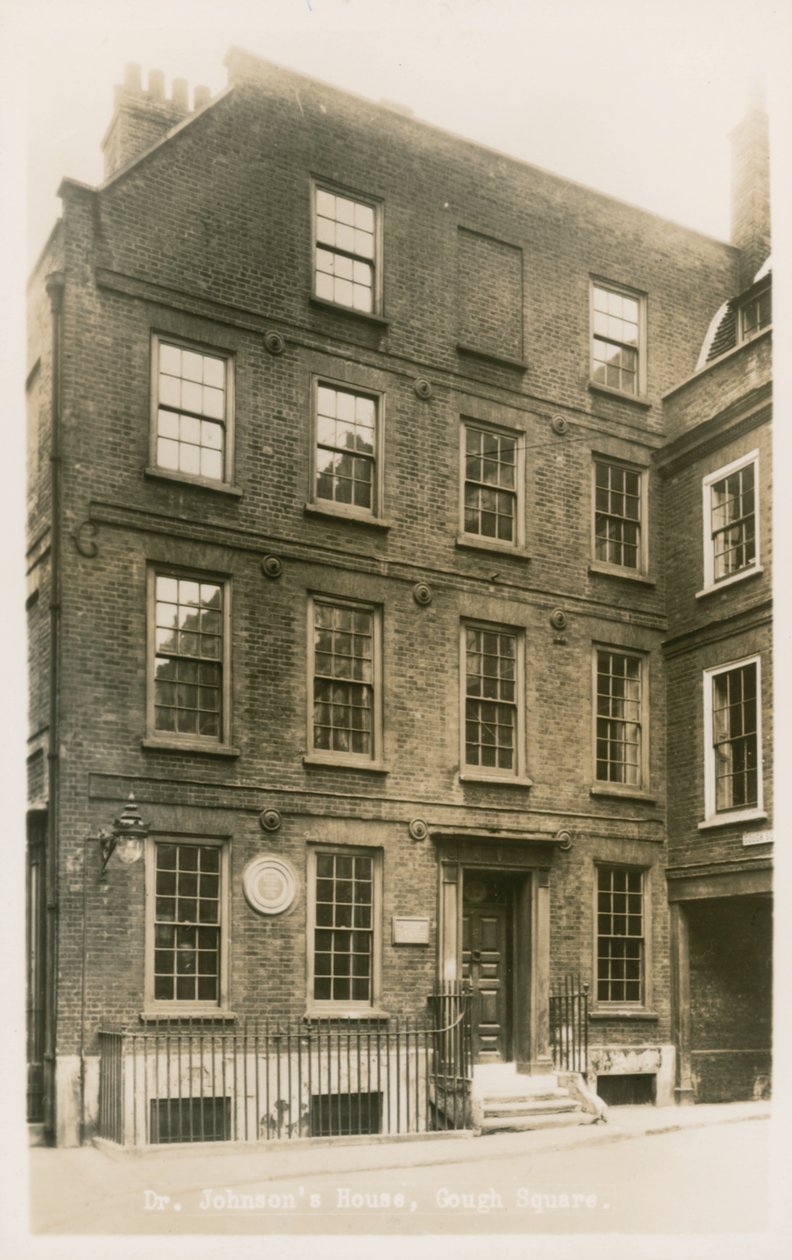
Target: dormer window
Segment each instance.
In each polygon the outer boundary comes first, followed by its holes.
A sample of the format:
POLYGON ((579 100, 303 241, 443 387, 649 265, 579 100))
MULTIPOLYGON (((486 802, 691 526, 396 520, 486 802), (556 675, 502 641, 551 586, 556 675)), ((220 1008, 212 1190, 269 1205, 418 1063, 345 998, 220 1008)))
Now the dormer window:
POLYGON ((747 341, 756 336, 772 323, 772 309, 771 290, 769 286, 751 297, 739 307, 739 335, 740 341, 747 341))

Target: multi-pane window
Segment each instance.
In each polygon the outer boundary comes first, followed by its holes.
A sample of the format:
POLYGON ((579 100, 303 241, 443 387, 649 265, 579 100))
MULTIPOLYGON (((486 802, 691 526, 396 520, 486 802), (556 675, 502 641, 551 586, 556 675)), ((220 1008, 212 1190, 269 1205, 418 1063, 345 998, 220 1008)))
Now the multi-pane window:
POLYGON ((224 731, 224 699, 223 695, 225 590, 222 583, 190 577, 156 574, 154 581, 153 729, 158 734, 168 734, 217 741, 222 738, 224 731))
POLYGON ((477 767, 487 771, 516 774, 518 769, 518 732, 519 710, 518 679, 518 635, 512 631, 469 625, 464 627, 465 687, 465 719, 464 760, 466 767, 477 767))
POLYGON ((754 570, 758 562, 757 515, 758 483, 758 457, 755 451, 748 456, 722 469, 704 479, 705 551, 705 585, 713 585, 740 574, 754 570))
POLYGON ((229 405, 229 364, 227 358, 155 339, 156 388, 155 461, 157 468, 213 481, 226 481, 228 409, 229 405))
POLYGON ((742 340, 748 340, 757 335, 772 323, 772 302, 771 291, 768 287, 742 305, 739 310, 739 320, 740 336, 742 340))
POLYGON ((319 382, 316 391, 316 432, 317 438, 315 491, 317 499, 372 513, 377 511, 377 474, 376 459, 378 407, 375 397, 319 382))
POLYGON ((597 969, 596 994, 598 1003, 641 1003, 644 999, 645 939, 643 873, 637 870, 619 867, 599 866, 597 877, 597 969))
POLYGON ((315 852, 313 959, 313 1000, 371 1004, 374 994, 376 868, 375 854, 358 851, 315 852))
POLYGON ((738 810, 759 808, 761 803, 760 757, 759 672, 758 660, 751 661, 711 672, 704 681, 709 691, 707 698, 709 735, 707 784, 709 789, 708 815, 738 810))
POLYGON ((218 845, 158 842, 154 846, 154 868, 153 951, 151 957, 151 990, 154 1001, 219 1003, 221 994, 221 938, 222 924, 221 851, 218 845))
POLYGON ((595 282, 592 287, 592 382, 632 395, 641 394, 641 330, 642 314, 640 297, 595 282))
POLYGON ((643 662, 640 656, 607 649, 597 649, 595 655, 595 743, 596 781, 638 787, 642 780, 642 682, 643 662))
POLYGON ((640 472, 618 463, 596 460, 594 467, 595 484, 594 489, 595 504, 594 517, 594 553, 596 561, 634 570, 641 569, 642 525, 642 478, 640 472))
POLYGON ((315 600, 313 607, 313 682, 312 747, 317 752, 347 754, 372 760, 376 751, 376 715, 375 702, 377 635, 376 613, 371 607, 315 600))
POLYGON ((319 298, 363 312, 373 313, 377 305, 375 268, 377 244, 376 212, 372 205, 317 186, 315 193, 315 269, 314 274, 315 294, 319 298))
POLYGON ((463 528, 465 533, 509 543, 517 542, 518 526, 518 444, 516 436, 466 423, 464 429, 464 513, 463 528))

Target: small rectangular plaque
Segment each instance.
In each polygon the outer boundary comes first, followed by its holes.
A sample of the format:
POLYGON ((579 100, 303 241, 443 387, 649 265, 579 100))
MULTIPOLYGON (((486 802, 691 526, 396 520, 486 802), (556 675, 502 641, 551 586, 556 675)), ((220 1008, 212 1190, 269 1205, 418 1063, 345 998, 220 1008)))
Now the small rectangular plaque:
POLYGON ((401 916, 394 916, 392 920, 393 930, 393 944, 408 944, 429 945, 429 917, 401 916))
POLYGON ((742 842, 744 847, 753 845, 773 843, 773 834, 772 830, 755 831, 743 833, 742 842))

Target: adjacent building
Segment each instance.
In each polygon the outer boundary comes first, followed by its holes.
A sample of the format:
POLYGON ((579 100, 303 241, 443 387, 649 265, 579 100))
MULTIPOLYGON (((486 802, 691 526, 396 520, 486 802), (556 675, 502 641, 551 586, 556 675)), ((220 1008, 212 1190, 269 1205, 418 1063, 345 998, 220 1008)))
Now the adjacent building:
MULTIPOLYGON (((105 139, 106 179, 99 188, 63 181, 63 211, 31 279, 29 499, 29 1111, 61 1145, 95 1131, 104 1030, 199 1026, 228 1038, 250 1018, 381 1031, 422 1008, 434 986, 471 985, 473 1059, 536 1076, 553 1072, 548 996, 562 985, 589 986, 589 1080, 606 1100, 710 1098, 755 1090, 768 1061, 767 988, 770 800, 769 321, 760 199, 733 245, 719 242, 407 117, 234 50, 227 89, 213 100, 176 80, 166 101, 160 76, 129 71, 105 139)), ((755 134, 737 163, 741 197, 757 180, 755 134)), ((325 1082, 305 1114, 332 1106, 325 1082)))

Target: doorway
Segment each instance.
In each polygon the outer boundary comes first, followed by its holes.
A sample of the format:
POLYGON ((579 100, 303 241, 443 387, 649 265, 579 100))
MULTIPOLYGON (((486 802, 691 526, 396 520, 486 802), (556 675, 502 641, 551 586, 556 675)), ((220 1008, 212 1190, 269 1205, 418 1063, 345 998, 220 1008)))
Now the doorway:
POLYGON ((471 986, 471 1015, 473 1056, 475 1064, 508 1062, 513 1059, 513 969, 514 883, 510 877, 492 871, 465 871, 463 888, 462 939, 462 976, 471 986))

